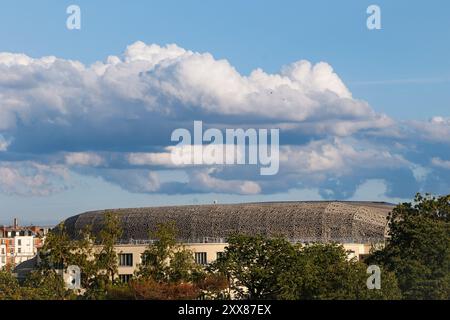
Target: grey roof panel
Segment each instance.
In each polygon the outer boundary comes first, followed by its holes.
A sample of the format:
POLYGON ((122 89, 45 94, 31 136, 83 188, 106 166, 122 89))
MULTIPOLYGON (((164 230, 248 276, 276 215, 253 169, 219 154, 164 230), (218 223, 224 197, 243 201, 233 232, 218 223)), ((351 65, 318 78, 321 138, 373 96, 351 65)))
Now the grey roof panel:
POLYGON ((315 241, 328 242, 332 241, 341 242, 363 242, 382 241, 386 235, 387 216, 394 206, 386 203, 362 202, 354 202, 320 201, 318 202, 289 202, 218 205, 179 206, 104 210, 84 213, 67 219, 64 223, 71 237, 76 238, 80 231, 89 224, 96 234, 102 227, 104 214, 108 211, 118 214, 122 222, 123 231, 122 241, 139 240, 148 239, 149 230, 154 231, 158 223, 175 222, 178 229, 179 240, 185 242, 200 242, 204 237, 225 238, 233 234, 239 234, 273 236, 282 236, 292 241, 311 242, 315 241))

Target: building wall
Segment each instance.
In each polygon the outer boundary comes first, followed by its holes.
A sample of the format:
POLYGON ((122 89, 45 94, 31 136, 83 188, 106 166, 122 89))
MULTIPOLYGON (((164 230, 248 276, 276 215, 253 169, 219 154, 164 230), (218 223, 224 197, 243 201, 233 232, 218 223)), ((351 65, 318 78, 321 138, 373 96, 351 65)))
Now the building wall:
MULTIPOLYGON (((132 266, 124 266, 119 265, 119 275, 132 275, 139 267, 142 262, 141 258, 143 254, 147 247, 147 245, 118 245, 115 249, 119 256, 119 264, 120 262, 120 254, 132 254, 132 266)), ((210 263, 216 260, 218 252, 223 252, 227 244, 225 243, 217 244, 208 243, 204 244, 187 244, 186 247, 191 250, 195 253, 206 253, 207 263, 210 263)))
POLYGON ((1 239, 0 242, 0 269, 1 269, 6 266, 6 262, 7 252, 6 244, 2 244, 1 239))
POLYGON ((0 269, 7 265, 16 266, 35 257, 37 253, 38 248, 41 246, 42 242, 41 240, 32 236, 13 236, 15 237, 0 238, 0 269))
POLYGON ((37 251, 37 250, 34 245, 34 237, 32 236, 18 236, 14 237, 14 264, 17 265, 28 260, 32 258, 36 255, 37 251))
MULTIPOLYGON (((139 265, 142 262, 141 257, 148 245, 118 245, 115 249, 118 254, 132 254, 132 266, 119 266, 118 271, 119 275, 133 275, 135 271, 139 269, 139 265)), ((200 243, 196 244, 188 244, 184 245, 195 253, 206 253, 207 264, 214 262, 217 258, 218 253, 224 252, 227 245, 226 243, 200 243)), ((356 257, 358 259, 370 253, 371 245, 369 244, 358 244, 350 243, 348 244, 343 244, 344 248, 349 252, 349 259, 356 257)))

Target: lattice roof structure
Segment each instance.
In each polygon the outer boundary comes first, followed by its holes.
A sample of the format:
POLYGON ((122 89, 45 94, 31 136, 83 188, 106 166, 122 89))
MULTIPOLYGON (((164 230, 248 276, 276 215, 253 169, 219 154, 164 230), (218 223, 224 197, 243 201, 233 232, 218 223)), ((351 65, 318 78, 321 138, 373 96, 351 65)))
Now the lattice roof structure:
POLYGON ((387 233, 387 216, 394 206, 388 203, 368 202, 350 202, 320 201, 318 202, 292 202, 260 203, 217 205, 198 205, 107 210, 88 212, 67 219, 64 223, 69 234, 73 238, 77 238, 81 230, 89 225, 94 233, 98 233, 103 225, 104 213, 111 212, 117 214, 121 219, 123 231, 121 242, 126 243, 149 240, 149 231, 154 231, 159 223, 175 222, 178 230, 179 241, 186 243, 226 242, 226 238, 233 234, 260 235, 271 237, 281 236, 293 242, 329 242, 352 243, 368 243, 384 241, 387 233))

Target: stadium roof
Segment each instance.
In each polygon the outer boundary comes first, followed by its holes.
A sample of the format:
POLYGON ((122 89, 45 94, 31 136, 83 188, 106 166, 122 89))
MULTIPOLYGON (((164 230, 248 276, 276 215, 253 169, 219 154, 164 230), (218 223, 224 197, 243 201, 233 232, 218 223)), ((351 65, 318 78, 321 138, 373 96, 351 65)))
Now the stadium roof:
POLYGON ((74 216, 64 221, 67 231, 72 238, 77 238, 81 230, 89 225, 94 233, 98 233, 103 225, 103 220, 105 212, 113 212, 120 217, 123 230, 122 243, 132 243, 139 240, 149 240, 149 231, 154 231, 159 223, 175 222, 178 230, 178 240, 186 243, 207 242, 221 242, 232 234, 261 235, 272 237, 281 236, 295 242, 323 242, 362 243, 383 241, 386 235, 387 223, 386 217, 393 208, 392 204, 376 202, 354 202, 321 201, 317 202, 293 202, 259 203, 219 205, 199 205, 106 210, 89 212, 74 216))

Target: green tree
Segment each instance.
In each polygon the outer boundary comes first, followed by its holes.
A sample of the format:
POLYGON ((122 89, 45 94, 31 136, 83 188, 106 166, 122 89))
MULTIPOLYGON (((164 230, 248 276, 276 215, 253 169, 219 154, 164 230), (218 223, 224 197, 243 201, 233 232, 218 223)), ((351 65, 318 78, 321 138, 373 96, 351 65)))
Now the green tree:
POLYGON ((395 276, 392 273, 382 272, 382 286, 381 290, 369 290, 367 287, 367 265, 354 259, 348 259, 347 253, 342 245, 334 244, 314 244, 306 246, 298 246, 296 252, 295 259, 280 276, 279 279, 282 290, 279 296, 281 299, 296 300, 327 300, 331 299, 338 300, 350 299, 354 300, 373 299, 399 299, 401 295, 396 282, 395 276))
POLYGON ((117 215, 112 212, 106 212, 104 216, 104 222, 103 227, 99 234, 99 237, 101 248, 100 252, 96 256, 97 261, 97 265, 100 270, 104 270, 109 276, 110 283, 114 283, 116 274, 118 273, 118 256, 115 250, 115 246, 121 237, 123 232, 120 219, 117 215))
MULTIPOLYGON (((62 273, 66 270, 68 266, 74 265, 79 267, 81 271, 81 282, 82 288, 87 289, 98 284, 97 278, 99 271, 99 266, 95 257, 95 249, 94 251, 95 240, 92 235, 89 226, 79 233, 77 239, 71 239, 67 233, 63 224, 61 224, 47 235, 44 246, 40 253, 41 260, 38 270, 32 274, 30 279, 35 283, 51 284, 55 287, 49 287, 49 292, 53 291, 56 296, 62 297, 61 289, 58 286, 60 281, 62 284, 62 273), (57 282, 54 278, 56 277, 60 278, 57 282)), ((42 291, 45 296, 46 294, 44 291, 42 291)))
POLYGON ((271 239, 260 236, 251 236, 238 235, 229 237, 227 246, 222 256, 214 263, 210 267, 210 271, 224 275, 229 280, 230 288, 239 299, 272 299, 276 298, 282 289, 279 284, 279 276, 293 263, 295 255, 295 248, 287 241, 280 238, 271 239))
POLYGON ((96 278, 100 272, 99 265, 95 257, 95 238, 91 232, 90 225, 80 232, 78 240, 74 240, 73 249, 73 253, 70 260, 70 264, 74 265, 79 267, 81 271, 81 284, 82 288, 87 289, 96 284, 96 278))
POLYGON ((40 269, 45 270, 51 270, 58 269, 62 270, 67 268, 72 263, 75 246, 74 243, 70 238, 67 233, 63 224, 59 224, 56 228, 47 234, 44 244, 42 248, 39 253, 40 257, 40 269))
POLYGON ((424 196, 417 194, 413 203, 403 203, 394 208, 389 217, 389 238, 384 249, 377 251, 369 258, 368 262, 382 265, 386 269, 395 273, 398 279, 399 285, 405 299, 450 299, 450 196, 435 197, 428 195, 424 196))
POLYGON ((54 270, 49 270, 38 270, 30 273, 24 283, 24 285, 22 288, 22 299, 27 300, 64 300, 74 298, 70 291, 66 289, 65 284, 61 275, 61 274, 54 270))
POLYGON ((3 270, 0 270, 0 300, 19 300, 22 298, 19 284, 17 280, 13 275, 9 269, 4 268, 3 270))
POLYGON ((159 224, 155 232, 149 232, 149 238, 155 241, 150 244, 143 254, 143 260, 136 274, 138 278, 145 279, 151 279, 158 282, 166 282, 175 283, 195 281, 195 279, 201 276, 202 272, 201 268, 195 262, 193 252, 177 242, 176 238, 177 230, 175 224, 171 222, 166 224, 159 224))

